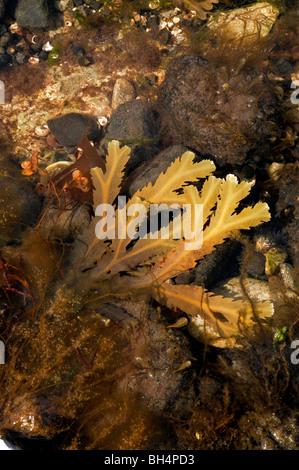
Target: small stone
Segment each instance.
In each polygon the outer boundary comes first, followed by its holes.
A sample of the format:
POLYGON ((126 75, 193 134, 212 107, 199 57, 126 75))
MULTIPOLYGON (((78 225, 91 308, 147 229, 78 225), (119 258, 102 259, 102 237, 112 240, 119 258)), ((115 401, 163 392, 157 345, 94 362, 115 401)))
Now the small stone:
POLYGON ((8 53, 6 54, 13 55, 16 53, 16 50, 14 46, 9 46, 6 51, 8 53))
POLYGON ((50 52, 53 48, 54 47, 50 44, 49 40, 48 42, 44 44, 42 48, 44 50, 42 51, 50 52))
POLYGON ((28 63, 32 64, 33 65, 37 65, 39 62, 39 58, 34 56, 33 56, 28 59, 28 63))
POLYGON ((11 24, 9 28, 11 33, 14 34, 19 34, 21 32, 21 28, 20 27, 17 23, 12 23, 14 24, 11 24))
POLYGON ((176 16, 172 18, 172 20, 174 24, 178 24, 181 20, 180 21, 180 17, 176 16))
POLYGON ((48 2, 45 0, 19 0, 16 8, 15 15, 17 23, 20 27, 30 28, 35 29, 46 29, 49 25, 49 13, 48 2))
POLYGON ((116 80, 113 91, 112 102, 112 108, 115 109, 120 105, 132 100, 136 97, 136 92, 134 87, 132 83, 124 78, 120 78, 116 80))
POLYGON ((97 139, 101 136, 101 132, 99 128, 98 124, 95 118, 91 116, 83 114, 77 113, 70 113, 65 115, 54 118, 47 121, 49 127, 57 142, 64 146, 68 146, 72 147, 77 145, 79 141, 83 136, 86 131, 87 133, 87 137, 91 140, 97 139))

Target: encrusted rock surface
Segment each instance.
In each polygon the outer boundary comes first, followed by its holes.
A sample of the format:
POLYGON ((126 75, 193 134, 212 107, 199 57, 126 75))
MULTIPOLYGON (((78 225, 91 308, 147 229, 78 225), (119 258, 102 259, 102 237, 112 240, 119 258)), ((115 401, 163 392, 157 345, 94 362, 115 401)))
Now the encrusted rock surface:
POLYGON ((15 14, 18 25, 22 27, 31 28, 35 29, 38 28, 47 28, 49 24, 49 9, 47 0, 19 0, 17 6, 15 14))
POLYGON ((278 102, 273 90, 265 78, 251 73, 247 70, 243 70, 228 77, 221 67, 217 69, 212 69, 207 60, 197 55, 183 55, 173 61, 167 70, 164 82, 161 86, 161 98, 165 108, 165 120, 171 124, 173 132, 177 134, 182 143, 204 154, 212 155, 219 163, 241 164, 246 158, 249 152, 257 154, 268 151, 271 131, 266 121, 277 120, 278 102))

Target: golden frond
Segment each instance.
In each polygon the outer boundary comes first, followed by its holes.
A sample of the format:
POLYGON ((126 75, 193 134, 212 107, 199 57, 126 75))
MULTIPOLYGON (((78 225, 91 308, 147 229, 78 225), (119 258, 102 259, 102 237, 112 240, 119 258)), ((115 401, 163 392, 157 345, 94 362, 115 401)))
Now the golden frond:
POLYGON ((206 291, 202 286, 174 285, 168 283, 164 283, 154 291, 154 296, 156 300, 174 310, 178 309, 186 313, 191 317, 191 321, 189 325, 189 332, 195 337, 210 344, 224 347, 228 345, 233 345, 237 337, 247 328, 252 326, 257 315, 259 320, 263 320, 273 314, 273 305, 269 302, 260 302, 256 304, 254 313, 250 304, 246 301, 216 296, 212 293, 206 291))

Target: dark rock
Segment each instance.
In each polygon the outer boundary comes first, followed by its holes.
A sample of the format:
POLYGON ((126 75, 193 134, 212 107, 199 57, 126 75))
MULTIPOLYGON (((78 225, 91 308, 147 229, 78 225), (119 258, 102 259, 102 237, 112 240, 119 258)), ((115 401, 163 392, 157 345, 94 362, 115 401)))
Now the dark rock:
POLYGON ((42 61, 44 61, 48 59, 49 52, 45 51, 42 50, 39 54, 39 59, 42 61))
POLYGON ((244 69, 237 74, 232 74, 228 77, 221 65, 217 68, 198 55, 183 55, 172 62, 167 71, 165 79, 160 88, 161 102, 161 108, 164 109, 165 121, 171 126, 182 143, 204 154, 211 155, 220 163, 241 164, 250 153, 260 155, 269 151, 270 145, 269 138, 274 136, 268 121, 279 122, 279 105, 278 100, 271 86, 264 77, 244 69))
POLYGON ((32 54, 34 54, 41 51, 43 46, 43 43, 42 42, 38 42, 40 43, 33 44, 30 46, 30 50, 32 54))
POLYGON ((49 25, 49 11, 48 4, 47 0, 19 0, 16 9, 15 14, 16 20, 19 26, 28 28, 37 29, 46 29, 49 25))
POLYGON ((158 142, 158 133, 157 116, 151 105, 144 101, 140 100, 132 100, 119 106, 113 114, 107 128, 107 132, 105 137, 107 141, 115 139, 120 141, 123 145, 127 145, 132 149, 130 161, 127 166, 128 171, 132 170, 141 163, 151 160, 159 151, 157 146, 158 142))
POLYGON ((295 267, 299 268, 299 207, 298 203, 299 185, 299 169, 294 166, 294 168, 291 167, 289 174, 284 175, 284 177, 279 180, 279 196, 276 207, 277 215, 280 216, 284 226, 283 231, 288 243, 288 247, 287 248, 290 254, 295 267))
POLYGON ((87 137, 91 140, 97 139, 101 136, 101 132, 99 128, 98 124, 95 118, 89 115, 77 113, 70 113, 65 115, 54 118, 47 121, 49 127, 56 140, 62 145, 71 147, 76 146, 83 135, 87 131, 87 137))
POLYGON ((239 270, 238 260, 237 256, 239 248, 239 244, 233 240, 227 240, 226 242, 218 246, 216 250, 211 253, 201 260, 195 268, 178 275, 175 279, 175 284, 185 284, 204 285, 205 288, 213 290, 214 284, 224 278, 232 275, 239 270))
POLYGON ((116 139, 137 142, 137 141, 157 139, 158 135, 158 128, 155 113, 153 109, 147 102, 140 100, 132 100, 119 106, 113 114, 107 128, 106 139, 116 139))
POLYGON ((116 81, 113 89, 112 102, 111 104, 113 109, 115 109, 119 106, 136 98, 136 91, 134 85, 128 80, 124 78, 118 78, 116 81))
POLYGON ((281 76, 290 78, 292 77, 290 77, 294 70, 294 68, 292 64, 287 60, 285 58, 281 58, 276 61, 275 65, 278 72, 281 76))

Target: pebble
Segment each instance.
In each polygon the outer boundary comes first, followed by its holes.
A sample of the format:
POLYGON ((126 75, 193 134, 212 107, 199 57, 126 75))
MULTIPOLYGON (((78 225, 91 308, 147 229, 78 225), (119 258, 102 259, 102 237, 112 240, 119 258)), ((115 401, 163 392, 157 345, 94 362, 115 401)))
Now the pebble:
POLYGON ((43 51, 50 52, 53 48, 53 46, 51 45, 49 41, 43 45, 42 49, 43 51))
POLYGON ((120 105, 132 100, 136 97, 136 92, 134 87, 132 83, 126 79, 122 78, 120 78, 116 80, 113 90, 112 103, 112 108, 115 109, 120 105))
POLYGON ((32 64, 33 65, 37 65, 39 62, 39 58, 34 56, 33 56, 28 59, 28 63, 32 64))

